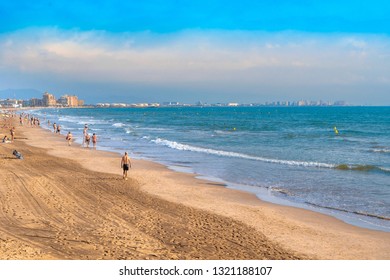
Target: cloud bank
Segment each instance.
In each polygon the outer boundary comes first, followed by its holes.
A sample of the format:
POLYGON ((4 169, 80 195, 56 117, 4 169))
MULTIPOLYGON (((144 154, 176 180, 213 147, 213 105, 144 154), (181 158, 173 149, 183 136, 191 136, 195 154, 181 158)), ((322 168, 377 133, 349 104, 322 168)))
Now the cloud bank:
MULTIPOLYGON (((0 75, 5 78, 0 81, 0 87, 16 87, 20 85, 45 89, 52 87, 54 83, 72 85, 70 89, 79 90, 81 94, 94 91, 94 86, 121 84, 122 93, 135 86, 139 89, 144 86, 144 92, 164 88, 172 93, 181 91, 183 99, 190 100, 185 95, 186 91, 212 96, 224 102, 224 94, 230 97, 239 94, 253 101, 260 101, 273 95, 293 99, 312 95, 312 99, 326 98, 331 99, 332 95, 349 93, 351 97, 364 96, 370 87, 374 87, 379 100, 390 103, 389 97, 383 95, 390 90, 390 38, 386 36, 349 34, 319 34, 288 32, 270 33, 243 31, 209 31, 191 30, 168 34, 155 34, 147 32, 133 33, 111 33, 100 31, 61 30, 55 28, 27 29, 0 35, 0 75), (73 85, 85 85, 78 89, 73 85)), ((149 92, 150 96, 157 96, 157 92, 149 92)))

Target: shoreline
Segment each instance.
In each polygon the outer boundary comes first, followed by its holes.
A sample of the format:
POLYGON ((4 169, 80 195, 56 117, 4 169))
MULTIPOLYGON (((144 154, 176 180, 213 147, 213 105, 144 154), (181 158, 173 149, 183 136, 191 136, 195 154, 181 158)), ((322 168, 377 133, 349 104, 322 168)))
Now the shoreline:
MULTIPOLYGON (((196 178, 195 174, 180 173, 160 164, 143 160, 133 160, 134 169, 130 170, 130 184, 138 185, 141 192, 176 205, 175 207, 183 206, 209 213, 210 215, 232 219, 254 230, 257 234, 266 236, 266 244, 279 247, 286 251, 281 259, 299 258, 318 259, 390 259, 390 233, 371 230, 350 225, 330 216, 308 210, 286 206, 278 205, 263 201, 254 195, 241 191, 229 189, 219 183, 196 178)), ((56 135, 43 129, 16 126, 17 130, 23 130, 24 139, 16 139, 21 149, 25 143, 30 147, 43 150, 50 156, 62 160, 76 161, 83 168, 87 170, 115 176, 117 183, 123 185, 119 163, 120 157, 113 152, 97 151, 80 147, 76 144, 68 147, 63 135, 56 135)), ((230 259, 227 254, 225 259, 230 259)), ((202 259, 208 259, 204 255, 202 259)))
MULTIPOLYGON (((116 120, 112 127, 121 127, 126 133, 111 142, 106 139, 98 146, 99 150, 111 151, 117 153, 124 152, 127 148, 124 143, 130 140, 130 143, 134 143, 134 151, 130 148, 131 155, 139 159, 150 160, 164 165, 175 171, 194 174, 198 177, 213 181, 222 182, 229 188, 246 191, 255 194, 259 199, 280 205, 297 207, 332 216, 345 222, 359 227, 388 232, 390 232, 389 218, 375 213, 387 213, 383 207, 380 200, 378 202, 379 209, 376 209, 372 201, 364 206, 372 206, 365 211, 366 208, 361 205, 361 201, 365 201, 364 197, 357 201, 353 195, 350 201, 348 192, 338 197, 345 196, 348 206, 344 208, 342 200, 338 200, 336 204, 319 199, 315 199, 316 193, 321 194, 322 188, 327 189, 335 188, 342 190, 343 181, 338 180, 336 184, 330 180, 330 185, 319 184, 321 185, 316 187, 316 179, 311 179, 309 183, 300 181, 300 178, 289 177, 281 178, 284 183, 288 180, 301 182, 302 186, 297 183, 276 185, 269 182, 275 182, 275 179, 268 182, 266 173, 261 177, 257 176, 255 170, 251 169, 251 176, 252 180, 248 185, 245 176, 246 170, 241 168, 241 177, 236 179, 225 175, 235 171, 230 168, 226 169, 225 174, 221 173, 217 175, 217 178, 208 175, 217 172, 211 165, 209 170, 204 168, 208 164, 203 159, 210 155, 207 149, 202 149, 202 153, 208 154, 204 158, 200 158, 199 153, 194 153, 194 161, 191 160, 182 164, 175 159, 181 157, 176 150, 181 150, 180 143, 165 139, 152 147, 145 148, 148 142, 160 141, 160 136, 150 136, 154 139, 149 139, 149 132, 141 135, 148 135, 142 138, 148 139, 145 143, 136 139, 131 139, 134 133, 133 129, 120 121, 116 120), (151 151, 159 145, 169 147, 169 152, 166 151, 164 147, 155 154, 151 151), (294 190, 305 189, 304 183, 307 183, 308 192, 303 191, 297 192, 294 190), (258 187, 257 182, 262 182, 258 187), (163 157, 159 156, 162 151, 163 157), (180 147, 175 147, 178 143, 180 147), (360 212, 359 209, 365 209, 360 212), (244 182, 243 186, 240 182, 244 182), (177 156, 171 157, 176 154, 177 156)), ((78 139, 79 144, 81 144, 81 140, 80 130, 76 124, 76 127, 71 113, 69 120, 63 119, 64 122, 75 130, 75 135, 78 139)), ((365 186, 369 186, 371 182, 365 182, 351 184, 352 181, 345 185, 345 190, 350 188, 359 192, 365 186)), ((301 164, 293 159, 287 163, 281 163, 286 169, 290 165, 301 164)), ((86 113, 80 112, 82 119, 93 113, 86 113)), ((192 151, 198 147, 194 144, 187 148, 192 151)), ((42 126, 50 131, 52 129, 43 122, 42 126)), ((224 148, 218 149, 214 152, 220 152, 225 153, 224 148)), ((274 177, 275 172, 269 172, 269 177, 274 177)), ((328 167, 331 169, 337 169, 337 164, 334 164, 335 167, 328 167)), ((99 121, 95 123, 92 117, 92 124, 100 124, 99 121)), ((327 165, 325 160, 318 164, 327 165)), ((55 116, 50 116, 59 122, 59 119, 55 116)), ((101 127, 95 131, 101 133, 101 127)), ((273 167, 271 168, 282 169, 283 167, 273 167)), ((358 177, 364 173, 356 173, 358 177)), ((116 131, 110 131, 110 133, 116 133, 116 131)), ((245 152, 243 156, 250 154, 245 152)), ((262 156, 259 161, 263 161, 262 156)), ((268 166, 263 166, 263 168, 268 168, 268 166)), ((321 182, 325 182, 323 177, 321 182)), ((57 112, 55 115, 62 114, 57 112)), ((42 119, 45 116, 41 114, 42 119)), ((276 172, 282 172, 280 169, 276 172)), ((65 113, 64 117, 69 114, 65 113)), ((308 164, 316 163, 315 161, 308 164)), ((353 169, 352 163, 350 168, 353 169)), ((335 178, 340 175, 336 174, 335 178)), ((322 167, 315 166, 321 169, 322 167)))

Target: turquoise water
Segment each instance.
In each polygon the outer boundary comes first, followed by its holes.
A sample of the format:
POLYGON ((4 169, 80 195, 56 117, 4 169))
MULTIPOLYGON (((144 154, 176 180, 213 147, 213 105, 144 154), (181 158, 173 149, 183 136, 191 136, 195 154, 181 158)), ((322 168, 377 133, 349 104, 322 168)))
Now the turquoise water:
POLYGON ((253 192, 261 198, 269 201, 301 207, 333 215, 355 225, 386 231, 390 231, 390 107, 242 107, 228 108, 222 107, 212 108, 185 107, 179 108, 114 108, 72 109, 46 109, 33 112, 36 116, 61 124, 64 134, 71 130, 80 144, 84 124, 89 124, 90 133, 97 133, 99 140, 98 145, 100 149, 122 152, 126 150, 134 157, 147 159, 162 163, 181 171, 193 172, 200 176, 227 183, 229 187, 253 192), (336 125, 338 134, 333 130, 336 125))

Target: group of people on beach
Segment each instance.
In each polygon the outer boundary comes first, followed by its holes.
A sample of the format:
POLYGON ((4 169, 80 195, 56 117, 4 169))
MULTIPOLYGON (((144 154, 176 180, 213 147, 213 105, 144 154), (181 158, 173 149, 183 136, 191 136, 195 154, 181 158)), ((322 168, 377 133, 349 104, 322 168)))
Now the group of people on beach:
POLYGON ((85 145, 88 149, 91 141, 92 139, 93 147, 94 148, 96 149, 97 137, 97 136, 94 132, 91 138, 90 134, 89 136, 88 130, 88 126, 87 123, 84 127, 83 132, 83 148, 85 145))
POLYGON ((60 134, 61 132, 61 126, 58 124, 54 122, 53 125, 53 132, 56 133, 60 134))
POLYGON ((26 113, 22 112, 19 116, 19 123, 22 127, 25 123, 26 124, 31 127, 39 127, 40 125, 40 119, 36 117, 26 113))
MULTIPOLYGON (((90 142, 92 141, 93 146, 96 150, 97 136, 94 132, 91 137, 88 132, 88 126, 86 123, 83 130, 83 139, 82 146, 89 148, 90 142)), ((25 122, 32 127, 36 126, 40 126, 40 119, 35 117, 28 114, 22 113, 19 116, 19 122, 22 127, 25 122)), ((120 166, 123 171, 123 179, 127 180, 129 170, 132 166, 130 158, 126 151, 121 158, 121 162, 120 166)), ((9 125, 11 139, 6 134, 2 140, 3 143, 9 143, 13 142, 15 138, 15 133, 16 131, 15 126, 9 125)), ((57 134, 61 134, 61 126, 54 122, 52 126, 53 126, 53 132, 57 134)), ((69 146, 71 146, 73 139, 73 134, 69 131, 66 136, 66 140, 69 146)), ((19 157, 19 152, 14 151, 14 155, 19 158, 22 158, 21 153, 19 157)), ((14 115, 11 116, 7 115, 7 118, 11 119, 17 115, 14 115)), ((48 126, 50 126, 50 120, 47 121, 48 126)), ((4 121, 5 125, 8 123, 4 121)))
MULTIPOLYGON (((85 147, 89 148, 90 143, 92 140, 93 148, 96 149, 97 140, 97 136, 96 133, 93 133, 92 137, 89 135, 88 130, 88 126, 86 123, 83 130, 83 139, 82 146, 85 147)), ((70 147, 73 139, 73 136, 71 132, 69 131, 66 137, 68 144, 70 147)), ((53 126, 56 125, 54 122, 53 126)), ((57 126, 58 128, 58 125, 57 126)))
POLYGON ((3 128, 8 128, 10 137, 7 136, 9 135, 5 135, 2 139, 2 143, 10 143, 14 142, 15 139, 16 129, 13 122, 12 123, 12 119, 19 117, 19 125, 22 126, 25 124, 32 127, 40 126, 40 122, 39 118, 37 118, 29 114, 27 114, 23 112, 18 115, 13 112, 10 113, 6 112, 2 114, 4 123, 2 127, 3 128))
MULTIPOLYGON (((87 124, 86 124, 83 131, 83 141, 82 146, 84 147, 85 143, 89 149, 89 145, 91 138, 87 132, 88 128, 87 124)), ((53 132, 57 134, 61 134, 61 125, 54 122, 52 125, 53 129, 53 132)), ((70 147, 73 141, 73 136, 71 132, 69 131, 66 136, 66 140, 68 144, 70 147)), ((95 133, 94 132, 92 138, 93 146, 96 150, 97 138, 97 137, 95 133)), ((47 122, 48 127, 51 123, 49 119, 47 122)))

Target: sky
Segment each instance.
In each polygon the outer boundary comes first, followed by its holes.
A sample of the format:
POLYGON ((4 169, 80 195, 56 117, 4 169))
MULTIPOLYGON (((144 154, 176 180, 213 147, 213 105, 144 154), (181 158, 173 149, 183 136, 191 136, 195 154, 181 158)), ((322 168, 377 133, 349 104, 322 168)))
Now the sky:
POLYGON ((100 102, 158 102, 173 101, 194 103, 198 101, 212 103, 219 102, 260 103, 274 101, 316 100, 331 101, 343 100, 356 105, 390 105, 390 1, 295 0, 251 1, 247 0, 233 1, 202 0, 190 1, 167 0, 137 1, 102 0, 86 1, 61 0, 53 1, 0 1, 0 90, 11 89, 32 89, 42 92, 48 91, 58 97, 64 94, 75 94, 90 104, 100 102))

